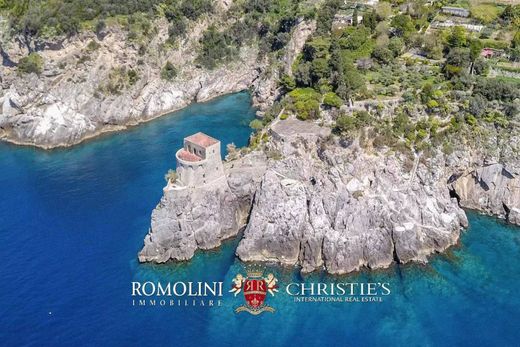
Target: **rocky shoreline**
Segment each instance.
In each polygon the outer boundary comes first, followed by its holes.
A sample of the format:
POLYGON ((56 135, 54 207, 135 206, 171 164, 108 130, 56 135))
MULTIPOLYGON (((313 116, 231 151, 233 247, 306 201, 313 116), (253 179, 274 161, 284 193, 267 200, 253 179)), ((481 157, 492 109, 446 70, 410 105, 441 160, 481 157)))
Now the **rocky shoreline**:
POLYGON ((301 268, 304 273, 322 269, 333 274, 342 274, 366 268, 374 269, 387 267, 395 261, 405 263, 412 261, 427 262, 428 255, 440 252, 457 243, 461 229, 468 226, 467 218, 461 206, 489 212, 519 225, 516 212, 520 206, 517 172, 505 174, 502 164, 465 170, 468 174, 454 174, 463 168, 450 165, 460 153, 447 158, 440 155, 427 161, 394 153, 368 153, 355 142, 348 144, 329 134, 330 130, 320 126, 294 120, 276 121, 269 131, 269 137, 260 150, 246 154, 225 164, 226 180, 214 185, 177 191, 165 189, 165 195, 153 213, 151 228, 139 257, 140 262, 152 261, 160 263, 172 260, 185 260, 192 257, 196 249, 216 248, 223 239, 236 235, 244 225, 245 230, 236 252, 242 261, 272 262, 301 268), (480 172, 480 180, 493 189, 483 190, 481 183, 469 184, 470 172, 480 172), (503 203, 502 210, 498 212, 498 201, 503 203), (432 170, 431 165, 438 165, 439 170, 432 170), (477 198, 484 195, 488 197, 484 200, 477 198), (189 202, 182 196, 190 196, 189 202))
MULTIPOLYGON (((176 50, 165 52, 161 49, 168 37, 168 24, 163 20, 156 20, 157 34, 150 43, 144 56, 135 45, 127 44, 127 33, 117 28, 112 29, 100 38, 92 33, 85 33, 56 43, 43 45, 44 49, 38 52, 43 57, 44 65, 42 74, 19 75, 14 67, 4 60, 17 61, 27 54, 27 48, 13 42, 4 48, 0 95, 0 140, 23 145, 29 145, 47 149, 74 145, 103 133, 121 130, 183 108, 194 102, 203 102, 222 95, 247 90, 251 92, 254 104, 261 112, 273 104, 278 92, 278 67, 270 63, 268 57, 260 57, 256 47, 244 46, 234 61, 209 71, 197 65, 195 53, 202 33, 212 22, 207 20, 198 22, 176 50), (168 62, 175 62, 176 76, 171 81, 161 78, 161 69, 168 62), (107 91, 107 83, 115 81, 124 85, 116 92, 107 91), (128 81, 129 70, 137 76, 136 80, 128 81)), ((315 28, 315 23, 302 21, 293 28, 288 46, 281 60, 287 69, 301 50, 306 39, 315 28)))

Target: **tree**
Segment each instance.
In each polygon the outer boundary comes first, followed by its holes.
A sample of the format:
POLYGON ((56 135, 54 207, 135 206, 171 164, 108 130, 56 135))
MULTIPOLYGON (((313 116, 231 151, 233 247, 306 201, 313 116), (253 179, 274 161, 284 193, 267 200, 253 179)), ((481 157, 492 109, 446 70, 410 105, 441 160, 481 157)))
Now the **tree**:
POLYGON ((384 64, 387 64, 391 62, 394 58, 394 54, 390 49, 383 47, 376 47, 372 53, 372 57, 384 64))
POLYGON ((405 46, 405 45, 402 39, 398 37, 392 37, 390 40, 388 47, 389 50, 392 51, 392 52, 394 56, 395 57, 399 56, 403 50, 405 46))
POLYGON ((218 31, 215 26, 211 25, 204 33, 200 41, 202 47, 197 60, 204 66, 209 69, 215 68, 218 64, 227 60, 232 56, 235 51, 229 43, 230 39, 223 33, 218 31))
POLYGON ((470 43, 470 58, 473 62, 479 57, 482 50, 483 46, 482 42, 479 40, 472 40, 470 43))
POLYGON ((474 73, 478 75, 481 75, 486 76, 489 71, 489 65, 486 59, 480 57, 476 59, 475 63, 474 61, 473 69, 474 73))
POLYGON ((343 74, 343 78, 340 82, 342 88, 338 88, 337 93, 342 99, 347 100, 351 100, 354 95, 365 83, 365 81, 362 74, 359 73, 355 67, 352 62, 348 62, 344 65, 343 74))
POLYGON ((340 4, 340 0, 334 0, 330 1, 326 1, 322 7, 318 10, 317 17, 317 31, 316 29, 317 34, 326 34, 330 31, 334 17, 339 8, 340 4))
POLYGON ((370 38, 370 33, 369 29, 363 26, 358 27, 350 27, 345 30, 339 42, 342 48, 352 50, 356 50, 362 47, 370 38))
POLYGON ((291 91, 295 89, 296 87, 296 83, 295 79, 291 76, 284 74, 281 78, 280 83, 284 88, 287 91, 291 91))
POLYGON ((295 80, 298 86, 310 86, 312 85, 311 72, 311 63, 309 62, 301 62, 298 66, 298 67, 294 74, 295 76, 295 80))
POLYGON ((352 19, 353 19, 352 25, 355 27, 357 27, 359 23, 358 18, 359 15, 357 7, 354 10, 352 19))
POLYGON ((468 49, 464 48, 454 48, 449 51, 449 52, 446 57, 446 63, 450 65, 453 65, 459 67, 468 67, 470 62, 470 52, 468 49))
POLYGON ((375 11, 379 20, 383 20, 389 17, 392 13, 392 9, 391 4, 390 4, 386 2, 379 2, 376 7, 375 11))
POLYGON ((374 31, 377 25, 377 16, 375 10, 373 10, 365 13, 363 19, 363 23, 365 27, 369 28, 371 32, 375 32, 374 31))
POLYGON ((459 26, 455 26, 452 30, 450 35, 448 39, 448 43, 450 47, 465 47, 467 44, 466 32, 464 28, 464 27, 459 26))
POLYGON ((313 83, 314 86, 319 80, 323 78, 327 78, 329 73, 329 65, 327 60, 323 58, 319 58, 312 61, 311 66, 311 75, 313 83))
POLYGON ((469 112, 474 116, 478 118, 482 116, 486 110, 488 102, 487 101, 482 95, 478 94, 477 94, 469 99, 469 112))
POLYGON ((400 37, 407 38, 409 37, 411 33, 413 33, 415 29, 411 18, 409 15, 399 14, 401 15, 397 15, 392 19, 391 23, 391 27, 395 29, 395 35, 400 37))
POLYGON ((423 44, 425 53, 428 58, 437 60, 442 59, 443 55, 443 48, 442 40, 437 35, 432 33, 432 34, 425 35, 423 38, 423 44))

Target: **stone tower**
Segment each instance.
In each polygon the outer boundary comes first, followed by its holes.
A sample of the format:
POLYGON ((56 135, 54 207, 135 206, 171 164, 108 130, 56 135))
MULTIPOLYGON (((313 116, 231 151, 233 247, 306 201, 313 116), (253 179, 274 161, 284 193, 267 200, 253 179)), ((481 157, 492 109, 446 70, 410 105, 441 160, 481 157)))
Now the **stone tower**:
POLYGON ((179 149, 176 154, 177 164, 176 173, 177 171, 177 185, 188 187, 195 187, 204 185, 212 182, 224 176, 224 173, 220 150, 220 141, 217 140, 201 132, 199 132, 184 139, 184 144, 183 148, 179 149))

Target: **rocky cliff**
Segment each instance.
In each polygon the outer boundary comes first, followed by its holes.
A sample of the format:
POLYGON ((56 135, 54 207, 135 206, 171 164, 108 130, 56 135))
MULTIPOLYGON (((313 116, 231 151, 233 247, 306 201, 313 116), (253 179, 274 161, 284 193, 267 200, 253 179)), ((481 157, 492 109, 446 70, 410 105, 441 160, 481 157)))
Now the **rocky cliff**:
MULTIPOLYGON (((32 74, 20 75, 13 63, 27 55, 27 48, 15 41, 2 45, 3 63, 1 67, 0 112, 0 138, 12 142, 48 148, 72 145, 103 132, 117 130, 149 120, 161 115, 184 107, 195 101, 202 102, 221 95, 251 88, 255 105, 261 108, 269 106, 277 96, 277 70, 268 57, 261 58, 254 44, 243 46, 233 61, 211 70, 205 69, 198 65, 196 59, 202 35, 205 29, 215 22, 224 20, 226 8, 221 6, 219 12, 209 18, 191 24, 188 35, 173 46, 168 42, 168 22, 164 19, 157 19, 153 25, 154 37, 143 47, 131 42, 127 32, 116 26, 99 35, 86 32, 73 37, 40 43, 37 51, 43 58, 44 66, 41 75, 32 74), (161 78, 161 70, 167 62, 173 63, 178 73, 170 80, 161 78)), ((301 21, 292 31, 290 41, 283 55, 284 62, 290 65, 300 51, 307 37, 314 28, 314 24, 301 21)))
MULTIPOLYGON (((205 204, 195 199, 190 201, 170 199, 167 193, 153 214, 152 226, 139 257, 141 261, 165 261, 169 259, 185 259, 190 257, 177 256, 178 248, 161 242, 187 234, 193 248, 207 248, 207 243, 197 247, 197 230, 207 230, 207 226, 213 223, 210 212, 214 209, 216 217, 226 219, 215 228, 223 238, 237 234, 240 227, 245 226, 244 233, 236 253, 243 261, 265 261, 300 267, 306 272, 321 269, 336 274, 348 273, 364 267, 371 268, 387 267, 394 261, 405 263, 411 261, 425 262, 430 254, 440 252, 457 243, 461 229, 467 226, 467 217, 459 205, 506 217, 505 210, 510 222, 517 223, 517 213, 519 209, 517 172, 510 172, 501 164, 474 166, 477 162, 457 160, 457 153, 446 158, 441 155, 429 159, 390 152, 373 153, 360 147, 357 142, 349 143, 330 134, 330 130, 307 122, 287 120, 275 122, 268 132, 268 139, 257 150, 226 163, 227 181, 226 189, 219 190, 217 201, 231 201, 229 213, 219 203, 205 204), (185 211, 197 210, 200 203, 210 215, 201 214, 199 218, 185 211), (181 206, 184 212, 168 212, 181 206), (178 231, 187 221, 188 225, 182 232, 178 231)), ((200 187, 192 196, 203 196, 208 187, 200 187)), ((220 243, 209 237, 211 247, 220 243)))

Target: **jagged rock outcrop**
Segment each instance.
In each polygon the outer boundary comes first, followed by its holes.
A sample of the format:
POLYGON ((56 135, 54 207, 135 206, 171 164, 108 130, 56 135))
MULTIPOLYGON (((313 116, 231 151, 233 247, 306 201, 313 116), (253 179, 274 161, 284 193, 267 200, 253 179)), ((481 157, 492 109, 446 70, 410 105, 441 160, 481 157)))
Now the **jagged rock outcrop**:
POLYGON ((145 246, 139 257, 140 261, 164 261, 168 259, 187 259, 196 248, 205 248, 218 245, 220 239, 234 235, 249 214, 243 238, 237 249, 237 254, 243 261, 266 261, 300 267, 306 272, 321 269, 337 274, 347 273, 364 267, 375 268, 387 267, 393 262, 426 261, 427 255, 444 250, 458 241, 461 227, 467 226, 467 219, 454 198, 450 197, 443 170, 430 170, 417 158, 411 161, 406 156, 388 153, 370 154, 355 144, 346 144, 329 135, 330 130, 315 125, 294 120, 277 121, 272 125, 268 142, 264 144, 263 152, 256 151, 226 163, 227 183, 221 188, 204 187, 187 193, 165 192, 165 196, 153 214, 151 230, 145 241, 145 246), (209 226, 215 229, 217 238, 208 235, 208 242, 197 241, 199 235, 204 235, 209 226), (191 209, 208 211, 197 215, 190 213, 191 209), (175 195, 190 193, 190 200, 175 195))
POLYGON ((269 143, 271 151, 280 150, 283 159, 270 163, 255 197, 249 221, 237 250, 238 257, 246 261, 272 261, 283 264, 301 266, 303 271, 311 271, 322 268, 331 273, 340 274, 358 270, 362 267, 376 268, 387 267, 395 260, 404 263, 411 261, 425 262, 429 254, 442 251, 457 242, 461 227, 467 226, 467 219, 455 200, 450 198, 448 188, 432 173, 417 169, 418 161, 408 170, 404 168, 406 159, 393 155, 370 155, 354 145, 345 148, 336 143, 328 143, 322 138, 316 142, 294 134, 288 132, 277 135, 282 141, 273 141, 269 143))
POLYGON ((465 171, 461 174, 453 176, 450 183, 451 188, 463 207, 476 210, 505 219, 514 224, 520 225, 520 181, 519 177, 520 171, 516 170, 512 167, 508 168, 497 162, 465 171))
POLYGON ((222 241, 236 235, 245 223, 256 188, 265 167, 265 157, 261 152, 240 161, 226 165, 227 176, 204 186, 193 188, 175 188, 169 185, 164 190, 164 194, 160 202, 153 212, 150 231, 145 239, 143 248, 139 255, 139 261, 163 263, 169 260, 186 260, 192 257, 197 249, 210 249, 220 246, 222 241))

